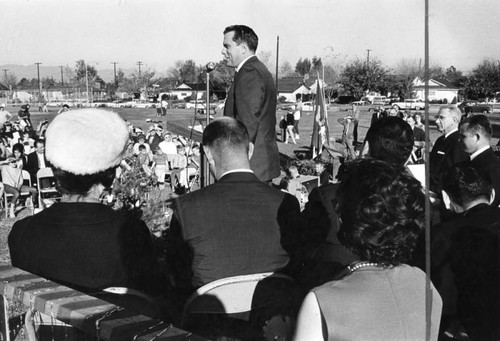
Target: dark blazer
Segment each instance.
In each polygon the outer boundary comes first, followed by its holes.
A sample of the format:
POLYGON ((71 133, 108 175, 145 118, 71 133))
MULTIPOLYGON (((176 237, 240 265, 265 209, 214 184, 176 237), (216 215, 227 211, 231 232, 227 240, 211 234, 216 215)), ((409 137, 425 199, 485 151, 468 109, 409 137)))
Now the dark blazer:
POLYGON ((383 110, 379 112, 376 111, 372 114, 370 126, 374 124, 377 120, 388 116, 386 111, 384 110, 383 110))
POLYGON ((429 157, 430 177, 430 189, 438 195, 440 195, 442 183, 442 179, 453 165, 463 161, 470 160, 469 155, 465 153, 464 149, 459 140, 459 132, 455 131, 446 138, 444 135, 440 136, 436 141, 429 157))
POLYGON ((153 243, 148 229, 144 222, 131 217, 123 212, 117 212, 105 205, 97 203, 56 203, 41 212, 18 221, 14 224, 8 239, 12 265, 83 292, 93 293, 108 287, 119 286, 140 290, 153 295, 164 289, 158 266, 153 250, 153 243))
POLYGON ((498 323, 500 315, 500 208, 490 206, 486 204, 479 204, 462 213, 456 215, 452 220, 433 226, 431 232, 431 280, 441 294, 443 301, 443 315, 459 313, 462 324, 474 340, 489 340, 497 339, 500 335, 500 327, 498 323))
POLYGON ((484 151, 478 155, 471 161, 473 165, 477 167, 482 170, 489 175, 492 185, 495 191, 495 198, 492 206, 500 206, 500 158, 498 158, 492 149, 488 147, 488 149, 484 151))
POLYGON ((253 173, 239 172, 225 175, 216 183, 204 188, 177 198, 175 202, 174 213, 170 227, 165 237, 167 241, 167 263, 178 288, 195 288, 215 280, 232 276, 280 270, 286 267, 299 244, 296 233, 298 229, 300 210, 298 201, 294 196, 275 189, 260 181, 253 173), (192 269, 192 274, 185 271, 192 269))
MULTIPOLYGON (((24 169, 28 171, 30 173, 32 184, 32 186, 36 186, 37 177, 37 173, 40 168, 36 151, 33 152, 27 155, 27 160, 26 165, 24 169)), ((46 166, 48 166, 46 158, 45 161, 46 166)), ((45 158, 45 154, 44 157, 45 158)))
POLYGON ((251 169, 255 172, 256 176, 262 181, 268 181, 280 175, 279 154, 276 139, 276 108, 277 96, 276 89, 271 74, 264 64, 254 56, 245 62, 239 71, 235 74, 235 78, 227 97, 223 115, 233 117, 242 122, 247 128, 251 141, 255 146, 254 152, 250 162, 251 169))

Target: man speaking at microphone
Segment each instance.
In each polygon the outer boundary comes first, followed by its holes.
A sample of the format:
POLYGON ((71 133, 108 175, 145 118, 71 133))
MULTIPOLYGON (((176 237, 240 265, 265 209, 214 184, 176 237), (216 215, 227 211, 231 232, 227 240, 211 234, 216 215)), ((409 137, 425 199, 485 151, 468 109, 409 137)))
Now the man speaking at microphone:
POLYGON ((224 109, 224 116, 232 117, 243 123, 247 129, 251 141, 254 145, 254 154, 250 161, 250 168, 261 181, 268 182, 279 176, 280 171, 278 147, 276 141, 276 89, 271 74, 266 67, 255 55, 258 44, 258 37, 252 29, 243 25, 228 26, 224 31, 223 49, 222 53, 227 61, 228 66, 236 68, 234 80, 227 97, 224 109))

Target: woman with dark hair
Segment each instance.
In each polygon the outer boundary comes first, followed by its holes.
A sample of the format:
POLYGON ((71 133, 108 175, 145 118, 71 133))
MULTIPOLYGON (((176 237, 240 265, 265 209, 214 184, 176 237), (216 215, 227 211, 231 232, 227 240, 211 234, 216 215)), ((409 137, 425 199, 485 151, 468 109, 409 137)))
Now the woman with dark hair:
POLYGON ((9 236, 9 247, 13 265, 30 272, 86 293, 98 293, 109 287, 123 287, 126 292, 139 291, 147 294, 154 295, 165 289, 161 280, 149 230, 143 221, 138 220, 123 212, 118 212, 101 203, 100 198, 103 192, 111 186, 129 139, 128 127, 116 113, 100 109, 84 109, 58 114, 46 130, 46 159, 52 165, 58 188, 62 194, 62 200, 39 213, 16 222, 9 236))
MULTIPOLYGON (((299 314, 295 340, 426 340, 426 275, 419 269, 406 264, 410 259, 415 248, 418 236, 424 227, 424 205, 425 199, 420 183, 405 172, 404 167, 388 164, 378 160, 364 159, 353 162, 348 168, 344 178, 338 187, 336 208, 341 222, 339 233, 339 240, 361 259, 349 265, 340 278, 313 289, 305 298, 299 314)), ((428 327, 431 340, 437 340, 442 303, 441 298, 435 289, 431 284, 431 313, 428 327)))

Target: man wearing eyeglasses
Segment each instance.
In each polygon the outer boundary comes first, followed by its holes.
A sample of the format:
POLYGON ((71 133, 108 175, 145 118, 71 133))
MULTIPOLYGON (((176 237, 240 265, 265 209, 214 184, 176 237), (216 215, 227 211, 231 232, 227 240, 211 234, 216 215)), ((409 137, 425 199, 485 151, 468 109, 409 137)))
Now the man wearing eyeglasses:
POLYGON ((276 89, 270 72, 266 67, 255 55, 258 43, 258 37, 251 28, 243 25, 235 25, 225 28, 224 33, 223 48, 222 53, 227 61, 227 65, 236 69, 234 80, 227 97, 224 109, 224 116, 233 117, 244 124, 249 134, 250 140, 254 145, 254 152, 250 162, 251 169, 260 180, 268 182, 280 175, 279 154, 276 139, 276 89))
POLYGON ((442 184, 442 179, 451 167, 457 163, 470 159, 465 152, 463 146, 460 142, 460 137, 458 129, 461 117, 461 112, 459 108, 454 105, 441 107, 436 118, 436 123, 439 131, 443 133, 436 141, 429 157, 430 177, 430 187, 431 191, 440 196, 442 184))

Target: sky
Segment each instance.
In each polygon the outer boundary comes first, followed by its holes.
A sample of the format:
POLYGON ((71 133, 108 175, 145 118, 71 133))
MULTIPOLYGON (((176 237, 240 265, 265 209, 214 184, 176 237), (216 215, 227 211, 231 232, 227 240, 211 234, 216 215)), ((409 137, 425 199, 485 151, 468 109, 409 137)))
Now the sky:
MULTIPOLYGON (((142 62, 142 67, 165 73, 178 60, 193 59, 198 65, 220 60, 224 27, 234 24, 244 24, 253 28, 259 37, 258 51, 270 51, 273 63, 276 58, 277 37, 279 36, 279 64, 286 60, 294 67, 299 58, 322 57, 325 62, 344 63, 358 58, 365 60, 369 51, 370 59, 375 58, 392 68, 404 59, 424 62, 424 0, 180 0, 0 0, 0 65, 10 64, 31 65, 38 61, 47 66, 67 65, 73 68, 76 60, 83 59, 98 69, 113 69, 111 62, 117 62, 117 68, 137 68, 137 62, 142 62)), ((467 73, 485 58, 497 59, 500 54, 500 41, 495 38, 500 29, 500 21, 495 18, 500 12, 500 0, 429 0, 430 65, 453 66, 467 73)))

